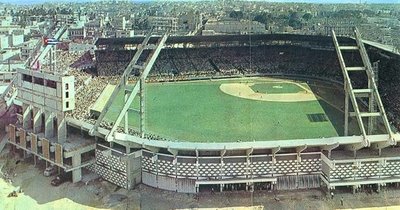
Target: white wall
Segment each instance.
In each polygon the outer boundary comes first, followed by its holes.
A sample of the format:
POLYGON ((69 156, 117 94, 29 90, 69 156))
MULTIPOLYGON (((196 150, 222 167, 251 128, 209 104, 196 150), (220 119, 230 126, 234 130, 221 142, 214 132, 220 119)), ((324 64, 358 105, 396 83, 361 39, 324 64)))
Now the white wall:
POLYGON ((11 48, 12 47, 22 44, 24 41, 24 36, 23 34, 15 35, 17 34, 13 34, 8 36, 9 40, 9 44, 11 48))

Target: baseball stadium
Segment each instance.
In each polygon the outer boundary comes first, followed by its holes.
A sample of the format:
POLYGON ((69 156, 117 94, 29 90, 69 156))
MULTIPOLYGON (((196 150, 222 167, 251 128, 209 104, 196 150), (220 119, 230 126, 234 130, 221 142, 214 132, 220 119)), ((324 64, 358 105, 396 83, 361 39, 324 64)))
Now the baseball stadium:
POLYGON ((8 142, 25 156, 32 155, 35 161, 45 161, 72 175, 72 182, 78 182, 89 170, 120 187, 131 189, 141 183, 155 188, 186 193, 196 193, 205 191, 268 190, 287 190, 321 188, 328 191, 340 188, 354 192, 367 185, 377 189, 400 182, 399 134, 400 122, 400 56, 380 44, 364 41, 356 29, 353 37, 337 36, 333 31, 331 36, 284 34, 197 36, 154 36, 150 34, 131 38, 98 38, 91 69, 67 71, 57 74, 19 69, 14 84, 18 92, 13 103, 18 104, 19 120, 7 126, 8 142), (43 86, 43 93, 51 89, 54 93, 43 97, 43 101, 32 99, 30 87, 43 86))

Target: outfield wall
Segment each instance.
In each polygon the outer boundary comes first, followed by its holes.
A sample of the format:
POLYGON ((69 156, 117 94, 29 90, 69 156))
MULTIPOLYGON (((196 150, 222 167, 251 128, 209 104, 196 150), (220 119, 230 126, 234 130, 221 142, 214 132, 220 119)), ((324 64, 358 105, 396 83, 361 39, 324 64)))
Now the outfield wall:
MULTIPOLYGON (((289 154, 277 154, 274 159, 271 155, 228 156, 224 157, 204 157, 174 156, 161 153, 154 153, 146 150, 142 150, 141 168, 142 170, 142 183, 149 186, 165 190, 187 193, 195 193, 199 191, 199 186, 198 181, 208 182, 208 181, 225 183, 225 184, 239 180, 249 180, 247 185, 253 184, 251 180, 262 180, 266 178, 274 178, 278 181, 271 183, 278 190, 305 189, 320 187, 320 181, 319 176, 321 169, 321 161, 319 152, 314 152, 299 154, 295 153, 289 154)), ((113 183, 118 183, 118 178, 111 173, 107 175, 102 174, 103 177, 113 183)))
MULTIPOLYGON (((366 154, 365 150, 359 157, 347 157, 343 154, 337 154, 329 158, 325 153, 321 152, 275 153, 259 155, 255 154, 250 154, 246 156, 237 155, 229 156, 189 156, 173 155, 141 149, 135 152, 134 158, 140 158, 141 182, 149 186, 160 189, 185 193, 198 193, 203 185, 218 186, 217 190, 226 191, 226 185, 245 184, 247 190, 258 184, 270 185, 273 190, 286 190, 307 189, 325 187, 332 189, 343 186, 350 186, 357 189, 363 185, 375 184, 379 187, 387 184, 400 182, 400 158, 395 155, 399 152, 399 148, 389 148, 381 152, 382 156, 374 155, 372 150, 366 154)), ((96 170, 103 178, 124 188, 127 180, 131 179, 128 172, 120 164, 121 158, 110 153, 106 161, 103 156, 95 163, 102 166, 101 171, 97 165, 96 170), (103 171, 106 167, 110 171, 103 171), (116 176, 116 172, 121 175, 116 176)), ((128 161, 130 154, 125 154, 128 161)))

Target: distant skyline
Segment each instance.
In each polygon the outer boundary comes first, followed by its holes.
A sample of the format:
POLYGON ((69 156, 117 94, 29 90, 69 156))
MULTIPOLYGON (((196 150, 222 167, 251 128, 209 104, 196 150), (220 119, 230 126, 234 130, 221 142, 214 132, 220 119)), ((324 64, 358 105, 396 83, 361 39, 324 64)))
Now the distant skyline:
MULTIPOLYGON (((319 3, 332 4, 343 4, 352 3, 356 4, 360 2, 360 0, 253 0, 256 1, 275 2, 292 3, 316 3, 321 4, 319 3)), ((30 4, 40 4, 48 2, 76 2, 74 3, 83 2, 91 2, 102 1, 100 0, 10 0, 0 0, 1 3, 21 4, 25 5, 30 4)), ((372 4, 377 4, 381 3, 386 4, 393 4, 400 3, 400 0, 361 0, 361 2, 365 2, 372 4)), ((153 2, 168 1, 166 0, 130 0, 133 2, 153 2)), ((205 1, 203 0, 169 0, 169 1, 190 1, 192 2, 201 1, 205 1)))

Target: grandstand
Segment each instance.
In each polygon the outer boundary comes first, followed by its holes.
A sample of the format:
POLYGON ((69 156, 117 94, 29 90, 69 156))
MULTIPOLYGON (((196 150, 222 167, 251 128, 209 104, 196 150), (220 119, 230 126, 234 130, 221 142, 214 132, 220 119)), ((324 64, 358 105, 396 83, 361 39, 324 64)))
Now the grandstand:
MULTIPOLYGON (((372 95, 362 95, 358 100, 359 108, 349 106, 345 99, 350 90, 344 88, 343 63, 338 59, 337 48, 331 36, 313 36, 286 34, 262 34, 249 37, 244 35, 200 36, 152 36, 128 38, 97 39, 95 55, 96 76, 92 77, 85 73, 70 71, 68 75, 74 75, 76 95, 75 109, 65 112, 69 134, 80 132, 83 139, 90 140, 86 145, 85 152, 94 151, 94 161, 81 164, 78 171, 86 167, 118 186, 130 189, 140 183, 162 189, 190 193, 215 189, 222 191, 235 190, 271 189, 278 190, 321 188, 331 190, 340 187, 351 187, 354 191, 362 185, 374 185, 377 189, 388 184, 400 182, 400 160, 397 156, 400 124, 399 64, 400 56, 375 46, 365 44, 371 63, 375 63, 374 71, 383 106, 377 106, 373 113, 368 98, 372 95), (371 113, 382 118, 368 124, 365 134, 357 117, 363 114, 371 119, 371 113), (390 121, 390 132, 385 125, 385 115, 390 121), (295 95, 303 98, 285 102, 295 95), (350 119, 346 124, 346 114, 350 119)), ((352 73, 351 87, 355 90, 370 88, 369 76, 358 71, 352 73)), ((342 53, 347 67, 353 68, 363 64, 365 57, 357 51, 347 51, 342 53)), ((29 146, 21 145, 15 130, 31 135, 29 129, 12 125, 8 127, 11 144, 30 150, 29 146)), ((357 40, 346 37, 337 37, 340 46, 359 46, 357 40)), ((77 167, 64 166, 67 171, 73 171, 74 181, 79 181, 77 167)), ((89 54, 83 56, 82 61, 91 60, 89 54)), ((70 160, 66 160, 61 165, 68 164, 70 160)))

